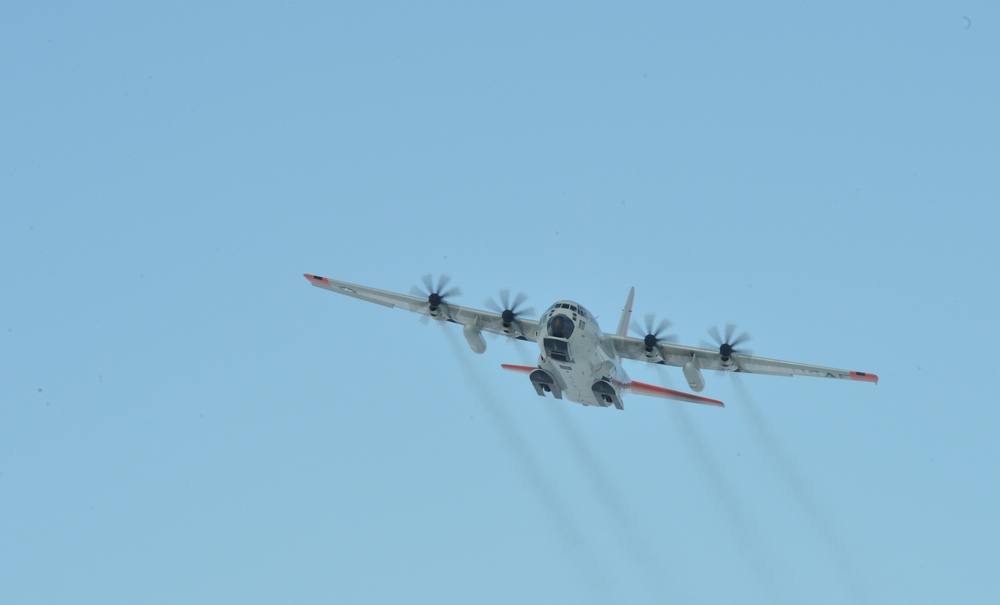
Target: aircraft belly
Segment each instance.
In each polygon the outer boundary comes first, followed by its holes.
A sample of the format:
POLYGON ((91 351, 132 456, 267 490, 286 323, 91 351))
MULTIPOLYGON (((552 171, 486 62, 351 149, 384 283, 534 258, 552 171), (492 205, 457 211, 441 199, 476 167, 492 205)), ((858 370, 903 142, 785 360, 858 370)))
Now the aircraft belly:
POLYGON ((591 390, 592 382, 590 372, 581 371, 576 368, 568 370, 564 368, 565 364, 556 364, 558 368, 556 371, 565 383, 564 393, 564 397, 572 401, 586 405, 599 405, 591 390))
POLYGON ((598 406, 603 407, 604 403, 598 400, 593 391, 594 376, 595 368, 601 367, 601 360, 594 360, 596 349, 589 351, 591 355, 580 355, 581 351, 574 348, 574 362, 564 362, 550 359, 542 366, 562 383, 564 398, 587 406, 598 406))

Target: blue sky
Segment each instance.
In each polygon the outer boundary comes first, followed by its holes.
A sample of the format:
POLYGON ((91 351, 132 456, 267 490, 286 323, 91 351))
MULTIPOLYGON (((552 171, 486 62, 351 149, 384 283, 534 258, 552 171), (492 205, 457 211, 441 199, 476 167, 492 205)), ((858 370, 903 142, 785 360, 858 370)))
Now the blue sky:
MULTIPOLYGON (((731 3, 505 3, 248 4, 8 3, 0 11, 0 280, 0 601, 7 603, 424 602, 877 603, 995 602, 1000 595, 995 363, 1000 143, 1000 11, 989 2, 775 3, 753 6, 731 3), (531 363, 535 349, 492 339, 484 356, 473 355, 456 330, 312 288, 301 276, 308 272, 404 293, 426 273, 448 273, 464 291, 458 303, 475 307, 507 286, 528 293, 538 312, 557 299, 578 299, 611 331, 630 286, 636 286, 636 311, 670 318, 682 343, 698 345, 709 327, 732 321, 752 332, 757 355, 879 373, 879 386, 797 378, 707 376, 705 395, 727 402, 723 410, 632 396, 621 413, 538 398, 524 376, 500 371, 500 362, 531 363)), ((629 365, 633 378, 684 389, 680 372, 629 365)))

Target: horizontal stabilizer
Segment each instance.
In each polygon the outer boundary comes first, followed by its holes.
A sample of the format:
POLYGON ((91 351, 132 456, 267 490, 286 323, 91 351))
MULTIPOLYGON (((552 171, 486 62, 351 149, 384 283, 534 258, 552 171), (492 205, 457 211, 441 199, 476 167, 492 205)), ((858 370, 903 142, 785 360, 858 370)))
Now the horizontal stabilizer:
POLYGON ((506 370, 511 371, 529 374, 535 370, 538 369, 537 366, 528 366, 509 364, 501 364, 501 367, 506 370))
POLYGON ((632 381, 628 386, 634 393, 642 395, 651 396, 687 402, 722 407, 724 407, 723 402, 716 400, 661 387, 636 381, 632 381))

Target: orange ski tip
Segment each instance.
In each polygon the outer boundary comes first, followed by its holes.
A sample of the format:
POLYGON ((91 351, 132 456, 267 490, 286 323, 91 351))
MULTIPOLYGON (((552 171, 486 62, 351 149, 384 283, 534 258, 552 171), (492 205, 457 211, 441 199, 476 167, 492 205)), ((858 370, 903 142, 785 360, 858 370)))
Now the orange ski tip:
POLYGON ((870 382, 878 384, 879 378, 877 375, 869 373, 851 371, 851 380, 870 382))

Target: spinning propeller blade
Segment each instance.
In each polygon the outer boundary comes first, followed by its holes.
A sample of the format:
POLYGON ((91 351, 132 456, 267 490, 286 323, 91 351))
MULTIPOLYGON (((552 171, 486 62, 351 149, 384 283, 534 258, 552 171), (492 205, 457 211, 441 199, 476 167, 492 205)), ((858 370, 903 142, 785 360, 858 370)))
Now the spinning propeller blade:
POLYGON ((738 354, 749 355, 750 351, 741 346, 752 339, 748 332, 744 331, 738 336, 734 337, 736 330, 736 325, 729 322, 726 326, 724 338, 716 326, 712 326, 709 330, 709 334, 712 338, 715 345, 718 349, 723 362, 728 362, 733 354, 738 354))
POLYGON ((533 308, 523 306, 528 296, 522 292, 519 292, 512 301, 510 289, 505 289, 500 291, 498 299, 490 298, 486 300, 484 304, 491 310, 501 315, 502 321, 504 328, 510 328, 513 323, 519 316, 528 315, 534 315, 535 312, 533 308))
POLYGON ((644 324, 640 325, 637 320, 632 320, 631 329, 637 334, 644 334, 643 338, 647 352, 652 352, 655 347, 660 343, 675 343, 678 337, 666 333, 673 323, 666 319, 661 319, 657 325, 655 322, 655 315, 652 313, 647 313, 644 318, 644 324))
POLYGON ((422 280, 424 285, 424 290, 415 285, 411 289, 411 294, 417 297, 426 298, 428 303, 428 307, 431 316, 437 316, 441 305, 446 304, 446 299, 455 296, 461 295, 461 289, 456 286, 448 288, 451 278, 446 275, 441 275, 435 284, 432 274, 428 273, 423 276, 422 280))

